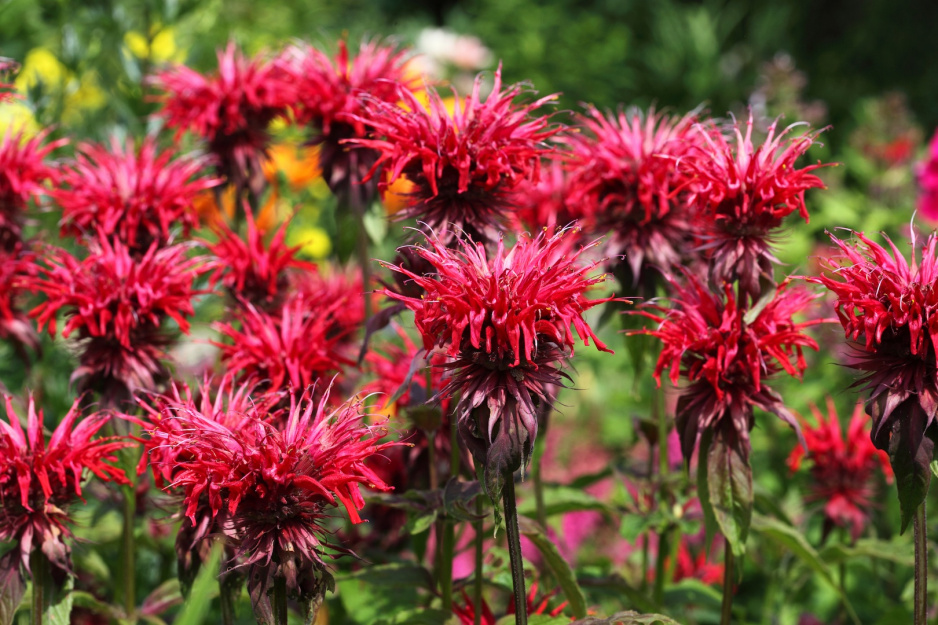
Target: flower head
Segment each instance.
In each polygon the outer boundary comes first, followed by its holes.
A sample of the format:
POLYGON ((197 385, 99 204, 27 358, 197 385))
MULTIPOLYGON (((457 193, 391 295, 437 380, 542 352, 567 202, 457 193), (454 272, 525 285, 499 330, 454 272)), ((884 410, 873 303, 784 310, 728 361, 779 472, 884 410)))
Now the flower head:
POLYGON ((340 39, 335 59, 307 44, 294 45, 280 58, 294 82, 298 97, 292 107, 297 123, 308 127, 312 134, 311 144, 320 146, 319 159, 324 179, 332 191, 347 205, 355 204, 362 210, 375 195, 376 182, 362 183, 378 156, 372 150, 344 145, 346 139, 371 137, 373 129, 365 120, 365 101, 385 102, 393 106, 399 99, 399 89, 411 90, 416 86, 406 70, 407 51, 376 41, 363 41, 356 56, 350 59, 346 42, 340 39))
POLYGON ((735 148, 712 123, 708 126, 697 126, 700 144, 679 161, 679 169, 687 181, 688 201, 695 204, 707 223, 704 246, 709 252, 713 277, 716 284, 739 281, 747 293, 756 300, 761 292, 759 280, 762 275, 772 277, 771 264, 776 261, 772 255, 769 237, 788 215, 796 211, 807 222, 809 218, 804 197, 806 190, 824 187, 823 181, 811 172, 826 165, 819 162, 799 169, 795 163, 816 141, 819 131, 786 138, 794 124, 776 135, 777 121, 770 126, 764 143, 756 147, 752 140, 753 121, 751 113, 744 134, 738 124, 734 124, 735 148))
POLYGON ((327 410, 328 389, 317 404, 308 391, 298 400, 294 396, 285 424, 279 428, 254 411, 221 419, 200 413, 188 402, 180 403, 169 397, 162 400, 161 415, 148 434, 160 446, 185 448, 185 456, 156 456, 154 470, 174 477, 170 488, 183 493, 184 514, 194 523, 197 510, 207 503, 212 515, 236 547, 231 564, 248 567, 248 581, 256 611, 270 611, 268 594, 276 577, 286 578, 289 589, 307 599, 325 591, 324 577, 328 576, 323 558, 326 531, 321 524, 332 508, 343 505, 353 523, 361 522, 359 512, 365 504, 359 486, 382 490, 389 489, 364 461, 398 442, 379 442, 388 432, 381 424, 370 426, 364 422, 360 398, 347 402, 332 411, 327 410))
POLYGON ((869 510, 872 506, 873 486, 872 480, 876 467, 880 465, 890 481, 892 474, 886 454, 876 449, 870 440, 868 422, 861 402, 856 404, 845 438, 832 399, 827 398, 828 417, 815 406, 811 406, 817 425, 804 422, 802 428, 806 446, 798 445, 789 456, 788 463, 792 471, 797 471, 806 455, 811 462, 812 478, 810 500, 824 502, 825 523, 849 528, 854 542, 859 538, 868 521, 869 510))
POLYGON ((916 167, 916 175, 919 187, 918 209, 925 218, 933 221, 938 220, 938 130, 929 143, 927 158, 916 167))
POLYGON ((805 289, 791 288, 789 282, 782 283, 772 299, 756 314, 739 307, 730 285, 726 285, 722 293, 714 293, 688 273, 685 285, 670 279, 673 293, 671 309, 652 304, 639 313, 659 323, 658 328, 643 331, 662 340, 663 345, 654 374, 660 385, 661 374, 668 368, 671 382, 676 385, 682 375, 689 383, 678 400, 676 422, 685 459, 690 460, 700 434, 707 430, 726 432, 748 456, 748 433, 754 424, 753 407, 758 407, 777 416, 797 430, 798 422, 782 403, 782 398, 764 383, 765 378, 781 371, 800 378, 805 369, 804 348, 818 349, 817 343, 802 330, 821 321, 794 322, 793 316, 804 309, 816 296, 805 289))
POLYGON ((417 246, 412 249, 435 269, 435 275, 418 275, 400 266, 388 267, 411 278, 426 293, 420 299, 385 290, 386 296, 404 303, 413 312, 426 349, 442 348, 453 360, 446 366, 455 373, 442 395, 461 393, 457 411, 462 438, 485 469, 489 491, 499 491, 501 480, 526 462, 537 431, 537 404, 551 402, 552 388, 562 383, 561 364, 573 352, 575 333, 587 346, 591 339, 599 350, 608 351, 583 318, 583 312, 612 298, 591 301, 584 293, 605 278, 588 276, 597 263, 579 265, 579 258, 590 246, 575 251, 570 248, 567 228, 548 238, 542 233, 535 237, 522 236, 508 252, 500 239, 495 253, 490 259, 483 245, 463 238, 453 250, 435 237, 427 236, 428 248, 417 246))
POLYGON ((218 160, 218 170, 229 182, 239 189, 246 185, 258 195, 264 183, 261 162, 269 142, 268 127, 273 120, 287 114, 287 107, 296 98, 292 82, 278 65, 261 58, 247 59, 231 41, 225 49, 218 51, 218 72, 212 75, 203 75, 183 65, 179 65, 160 71, 150 81, 165 94, 160 97, 163 107, 160 113, 169 127, 177 129, 177 135, 188 130, 207 141, 209 150, 218 160))
POLYGON ((566 165, 569 172, 567 199, 569 205, 575 207, 585 230, 600 235, 611 232, 606 252, 610 257, 624 254, 633 283, 638 283, 650 265, 666 272, 680 263, 694 243, 693 219, 688 205, 686 192, 678 192, 684 180, 676 165, 699 142, 693 129, 694 113, 679 117, 651 111, 647 113, 637 109, 604 114, 594 107, 589 107, 586 114, 579 117, 579 122, 586 132, 563 135, 572 153, 566 165))
POLYGON ((22 285, 23 281, 36 273, 35 258, 33 254, 22 250, 21 244, 17 244, 12 251, 6 251, 0 248, 0 339, 13 341, 21 356, 25 356, 24 347, 39 350, 39 340, 36 332, 24 313, 19 310, 19 301, 24 292, 22 285))
POLYGON ((37 275, 24 280, 22 284, 31 290, 45 295, 46 299, 31 311, 29 315, 37 318, 40 331, 47 325, 51 334, 57 334, 57 314, 65 312, 66 318, 62 333, 64 337, 77 336, 80 365, 74 376, 87 378, 86 385, 99 389, 115 384, 127 392, 140 388, 152 390, 165 371, 160 361, 170 340, 161 327, 166 318, 173 319, 185 334, 189 328, 188 317, 194 316, 193 297, 198 293, 192 285, 201 268, 202 259, 186 257, 190 246, 178 245, 159 248, 154 244, 140 257, 133 256, 123 243, 100 238, 89 242, 89 255, 80 261, 64 249, 48 247, 37 275))
POLYGON ((265 234, 258 226, 250 211, 246 211, 247 225, 246 240, 241 238, 222 221, 215 226, 219 241, 207 246, 215 258, 209 281, 213 286, 219 283, 225 286, 237 301, 250 303, 262 309, 275 310, 281 305, 289 285, 289 270, 316 272, 315 264, 299 260, 296 255, 300 246, 288 247, 285 243, 286 231, 288 223, 284 223, 274 234, 269 243, 265 244, 265 234))
POLYGON ((379 151, 380 155, 373 171, 383 165, 388 169, 388 176, 378 184, 383 189, 402 175, 416 185, 411 193, 411 206, 396 214, 401 218, 416 218, 433 229, 453 228, 452 232, 464 231, 477 241, 495 240, 496 227, 516 204, 516 193, 524 181, 538 179, 541 157, 551 152, 545 141, 561 129, 550 125, 547 117, 534 117, 533 113, 556 96, 548 96, 528 104, 517 104, 514 100, 522 91, 520 84, 502 88, 501 68, 496 71, 493 90, 483 102, 481 95, 481 75, 475 82, 472 94, 462 99, 457 97, 452 115, 437 92, 429 89, 429 110, 410 92, 401 89, 400 96, 407 108, 376 101, 366 118, 381 138, 354 140, 350 142, 379 151))
POLYGON ((217 180, 197 176, 210 161, 208 157, 183 157, 174 159, 171 151, 159 151, 153 136, 145 139, 139 150, 135 150, 131 139, 122 147, 115 138, 109 146, 86 144, 79 146, 77 158, 60 169, 60 184, 51 194, 62 210, 62 234, 116 237, 132 250, 143 253, 154 241, 163 246, 169 241, 172 227, 181 226, 186 236, 192 228, 198 227, 198 218, 192 206, 199 193, 217 184, 217 180))
POLYGON ((523 181, 518 193, 526 199, 518 205, 511 217, 513 231, 520 232, 527 231, 532 232, 544 230, 551 235, 574 221, 569 201, 569 175, 560 161, 552 160, 545 164, 537 181, 523 181))
POLYGON ((116 462, 115 452, 134 443, 116 438, 93 438, 109 419, 106 413, 97 413, 79 421, 80 412, 77 399, 47 441, 43 431, 43 412, 37 409, 32 396, 28 398, 26 431, 24 432, 9 396, 4 396, 7 421, 0 421, 0 540, 18 543, 23 564, 28 570, 30 553, 37 548, 57 567, 69 571, 69 546, 64 540, 71 536, 68 506, 82 495, 82 484, 87 474, 86 470, 101 480, 129 484, 123 471, 109 463, 116 462))
POLYGON ((54 181, 57 177, 55 170, 44 161, 54 149, 65 144, 66 140, 46 142, 48 131, 44 131, 27 140, 22 130, 18 132, 7 132, 0 141, 0 247, 10 251, 21 239, 23 220, 23 213, 29 201, 37 196, 43 189, 43 184, 47 181, 54 181))

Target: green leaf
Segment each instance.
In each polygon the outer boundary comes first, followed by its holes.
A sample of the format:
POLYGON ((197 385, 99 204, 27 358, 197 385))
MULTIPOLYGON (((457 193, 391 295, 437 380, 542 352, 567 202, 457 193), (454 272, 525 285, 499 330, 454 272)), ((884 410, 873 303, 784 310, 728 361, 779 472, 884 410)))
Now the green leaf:
POLYGON ((628 542, 633 543, 637 540, 639 536, 647 530, 653 524, 647 516, 641 516, 637 514, 628 514, 623 516, 620 525, 620 535, 628 542))
POLYGON ((745 552, 745 545, 752 514, 753 496, 751 468, 739 445, 727 444, 724 437, 718 434, 712 440, 706 456, 706 488, 708 496, 708 504, 723 535, 730 545, 735 556, 742 556, 745 552))
POLYGON ((48 604, 45 608, 43 615, 43 623, 51 625, 69 625, 71 621, 71 613, 73 605, 73 598, 72 593, 74 586, 74 577, 67 574, 64 584, 60 587, 53 583, 49 584, 44 591, 50 599, 48 604))
POLYGON ((569 604, 571 610, 576 618, 583 618, 586 614, 586 601, 582 591, 576 581, 575 575, 552 541, 541 532, 535 522, 523 517, 519 517, 519 523, 521 527, 521 531, 538 549, 560 585, 569 604))
POLYGON ((708 476, 706 459, 709 453, 712 441, 712 432, 708 427, 701 435, 698 449, 697 486, 697 491, 704 517, 705 537, 705 550, 709 552, 714 537, 719 530, 719 526, 709 497, 708 476))
POLYGON ((105 602, 88 592, 76 590, 72 592, 73 605, 79 607, 88 609, 100 615, 107 617, 111 620, 119 620, 126 617, 122 609, 105 602))
POLYGON ((451 613, 438 609, 412 609, 397 612, 394 616, 374 622, 374 625, 459 625, 458 617, 451 613))
MULTIPOLYGON (((934 442, 923 434, 927 420, 916 399, 905 401, 909 408, 895 423, 889 442, 888 452, 895 477, 901 512, 900 535, 905 532, 916 511, 925 499, 931 479, 931 471, 930 466, 933 460, 934 442)), ((881 402, 874 402, 874 406, 878 406, 881 402)))
POLYGON ((635 608, 645 611, 653 611, 661 608, 652 599, 646 596, 636 589, 629 585, 627 581, 617 574, 600 578, 581 578, 581 584, 591 589, 608 590, 617 595, 621 595, 626 599, 626 603, 635 608))
POLYGON ((0 560, 0 625, 11 625, 18 607, 21 602, 26 589, 26 582, 20 571, 20 551, 17 547, 9 550, 0 560))
POLYGON ((831 570, 805 538, 796 528, 771 518, 755 513, 752 519, 752 529, 767 538, 786 548, 822 578, 838 595, 851 618, 855 622, 860 623, 850 603, 839 584, 835 582, 831 570))
MULTIPOLYGON (((422 567, 408 563, 393 563, 367 567, 355 572, 336 576, 337 592, 344 608, 355 623, 372 624, 387 616, 408 613, 419 600, 418 589, 430 590, 433 586, 432 578, 427 570, 422 567)), ((391 620, 392 624, 409 622, 422 623, 426 621, 405 621, 391 620)))
MULTIPOLYGON (((593 510, 607 512, 608 508, 603 502, 581 489, 555 484, 544 484, 544 500, 545 512, 548 517, 575 511, 593 510)), ((533 498, 527 498, 518 508, 518 513, 532 518, 536 518, 536 503, 533 498)))
POLYGON ((819 551, 819 556, 827 563, 836 563, 864 558, 872 558, 892 562, 909 567, 914 566, 914 558, 908 551, 907 545, 875 539, 861 539, 854 545, 850 546, 839 543, 828 545, 819 551))
POLYGON ((669 606, 686 606, 690 605, 707 606, 719 609, 722 602, 722 594, 716 589, 695 578, 686 578, 666 589, 664 593, 664 605, 669 606))
POLYGON ((217 595, 218 589, 217 577, 219 572, 219 566, 224 545, 219 541, 213 547, 208 559, 203 562, 193 583, 189 594, 178 617, 174 620, 174 625, 200 625, 207 615, 213 598, 217 595))
POLYGON ((575 621, 572 625, 680 625, 678 622, 666 616, 658 614, 642 614, 632 611, 626 612, 619 612, 607 618, 589 617, 575 621))

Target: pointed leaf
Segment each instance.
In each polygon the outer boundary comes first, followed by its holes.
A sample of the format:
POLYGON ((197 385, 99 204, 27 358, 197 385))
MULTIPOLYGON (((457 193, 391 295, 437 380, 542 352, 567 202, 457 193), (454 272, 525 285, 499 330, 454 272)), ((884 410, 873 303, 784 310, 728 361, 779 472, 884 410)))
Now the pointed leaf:
POLYGON ((20 571, 20 552, 18 548, 9 550, 0 560, 0 625, 12 625, 14 616, 26 590, 26 582, 20 571))
POLYGON ((49 578, 50 584, 46 587, 44 591, 49 598, 49 602, 43 614, 43 623, 51 625, 69 625, 71 621, 71 613, 73 605, 73 600, 72 591, 74 587, 74 576, 67 575, 64 582, 61 587, 57 585, 49 578))
POLYGON ((900 534, 905 532, 917 509, 926 496, 931 478, 931 465, 934 453, 934 443, 931 438, 923 436, 928 419, 915 399, 903 403, 903 407, 908 407, 907 414, 903 414, 894 422, 888 450, 898 492, 901 513, 900 534))
POLYGON ((875 539, 862 539, 852 546, 836 543, 828 545, 819 551, 819 556, 827 563, 838 563, 863 558, 871 558, 893 562, 911 568, 914 564, 914 559, 907 545, 875 539))
POLYGON ((712 433, 711 429, 706 429, 701 435, 698 452, 697 483, 697 491, 704 517, 705 535, 705 550, 709 552, 714 537, 719 530, 719 526, 709 496, 707 459, 712 442, 712 433))
POLYGON ((574 573, 553 542, 540 531, 536 523, 524 517, 519 517, 519 524, 522 532, 538 549, 560 585, 569 604, 571 610, 578 619, 586 616, 586 601, 582 591, 577 583, 574 573))
POLYGON ((204 622, 211 606, 211 599, 217 595, 218 588, 217 579, 224 544, 218 541, 213 547, 207 560, 203 562, 197 575, 192 584, 190 593, 183 605, 180 614, 174 621, 174 625, 199 625, 204 622))
POLYGON ((680 625, 678 622, 666 616, 658 614, 642 614, 631 611, 626 612, 619 612, 607 618, 590 617, 574 621, 573 625, 680 625))
POLYGON ((713 438, 706 459, 706 477, 709 505, 724 537, 729 543, 735 556, 742 556, 745 552, 745 545, 752 513, 753 497, 751 468, 739 445, 727 444, 724 436, 718 435, 713 438))

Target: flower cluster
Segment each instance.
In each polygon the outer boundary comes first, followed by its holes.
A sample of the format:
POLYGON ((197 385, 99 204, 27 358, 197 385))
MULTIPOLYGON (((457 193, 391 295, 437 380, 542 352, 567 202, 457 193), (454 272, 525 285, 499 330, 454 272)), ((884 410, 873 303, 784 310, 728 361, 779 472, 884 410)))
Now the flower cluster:
POLYGON ((587 346, 591 339, 599 350, 609 351, 582 317, 585 311, 612 298, 589 300, 583 294, 606 277, 588 277, 597 263, 578 264, 587 247, 572 251, 566 236, 571 230, 563 230, 548 238, 542 233, 535 237, 522 236, 509 251, 500 240, 491 258, 482 244, 463 239, 454 250, 436 237, 427 236, 428 247, 413 247, 413 251, 434 267, 435 275, 418 275, 401 266, 387 266, 409 277, 426 292, 421 298, 410 297, 385 289, 386 296, 404 303, 415 315, 415 322, 427 351, 440 346, 454 360, 446 365, 454 373, 443 395, 461 394, 457 410, 461 437, 485 471, 490 494, 497 497, 500 481, 527 462, 537 430, 538 403, 551 403, 552 387, 562 383, 561 363, 573 350, 576 334, 587 346))
POLYGON ((277 577, 285 578, 290 591, 307 601, 325 592, 327 572, 323 559, 327 533, 322 525, 329 509, 342 504, 353 523, 361 522, 359 512, 365 504, 359 486, 387 491, 385 483, 365 464, 365 460, 398 442, 379 442, 388 432, 382 425, 366 425, 360 400, 349 401, 331 411, 327 410, 328 389, 318 404, 308 392, 298 399, 294 395, 283 427, 276 427, 257 408, 239 412, 240 401, 230 405, 221 419, 216 401, 207 415, 192 400, 164 396, 159 403, 159 417, 153 420, 148 430, 152 448, 183 449, 182 453, 158 453, 150 456, 151 465, 183 499, 184 513, 194 526, 198 511, 207 506, 215 523, 236 546, 232 564, 247 567, 249 588, 258 618, 271 613, 269 593, 277 577))
POLYGON ((29 201, 37 196, 43 189, 43 183, 57 180, 56 170, 44 161, 54 149, 65 144, 67 140, 46 141, 48 130, 28 139, 20 132, 7 132, 0 141, 0 248, 10 252, 22 239, 23 213, 29 201))
POLYGON ((216 180, 198 176, 210 161, 208 157, 189 157, 175 158, 170 150, 159 152, 155 137, 147 137, 137 151, 130 140, 122 147, 115 138, 109 146, 86 144, 79 146, 76 159, 60 169, 59 185, 51 194, 62 211, 61 235, 116 237, 133 252, 144 253, 154 241, 163 246, 171 239, 171 228, 181 226, 186 237, 191 228, 198 227, 198 218, 192 207, 197 195, 217 184, 216 180))
POLYGON ((916 172, 919 188, 918 210, 928 219, 933 220, 938 219, 938 131, 929 144, 927 158, 917 165, 916 172))
POLYGON ((0 339, 13 341, 24 360, 26 355, 24 348, 39 349, 39 340, 36 332, 26 316, 19 308, 19 301, 24 294, 22 284, 31 274, 35 275, 35 258, 32 253, 24 252, 21 245, 17 245, 11 252, 0 249, 0 339))
POLYGON ((868 422, 864 413, 862 402, 857 404, 851 418, 845 437, 832 399, 828 398, 828 417, 815 406, 811 407, 817 424, 803 423, 802 430, 806 445, 798 445, 789 456, 788 463, 792 471, 797 471, 806 455, 810 461, 812 478, 810 500, 824 502, 826 530, 835 525, 849 528, 854 542, 860 537, 867 523, 874 493, 872 479, 877 466, 881 466, 888 479, 893 478, 886 454, 874 447, 870 439, 868 422))
POLYGON ((514 103, 523 90, 518 84, 503 89, 499 67, 492 91, 483 102, 481 95, 481 77, 476 80, 472 93, 463 99, 456 98, 452 115, 437 92, 430 88, 428 109, 408 90, 399 91, 405 107, 379 102, 374 103, 366 119, 380 138, 353 140, 352 144, 374 149, 381 154, 372 171, 383 165, 387 168, 387 177, 378 184, 382 189, 403 175, 415 185, 410 194, 411 205, 398 214, 398 218, 416 218, 432 229, 450 228, 452 233, 464 232, 477 242, 496 240, 496 227, 515 206, 516 194, 523 181, 538 179, 541 158, 552 151, 543 143, 561 129, 551 126, 547 117, 534 117, 533 113, 555 97, 548 96, 527 104, 514 103))
POLYGON ((686 178, 685 187, 689 195, 688 201, 695 204, 707 223, 702 236, 710 257, 711 275, 715 284, 739 281, 745 292, 755 300, 761 294, 760 277, 772 281, 772 263, 777 262, 772 254, 770 237, 785 217, 796 211, 806 222, 809 218, 804 197, 806 190, 824 187, 822 180, 811 172, 826 165, 819 162, 799 169, 795 163, 815 142, 819 131, 785 139, 794 125, 776 134, 777 121, 770 126, 764 143, 756 147, 752 141, 753 121, 751 114, 744 132, 734 125, 735 147, 712 123, 708 126, 698 126, 699 141, 679 163, 679 169, 686 178))
POLYGON ((123 472, 111 464, 116 461, 115 452, 134 443, 116 438, 94 438, 110 417, 104 413, 97 413, 79 421, 80 411, 76 399, 47 442, 43 430, 43 414, 30 394, 27 405, 27 427, 24 433, 10 396, 4 396, 7 421, 0 420, 0 512, 0 541, 18 543, 23 565, 29 569, 29 555, 39 548, 52 564, 66 571, 70 570, 69 558, 70 548, 65 540, 71 536, 68 506, 82 495, 82 485, 86 468, 102 481, 130 484, 123 472))

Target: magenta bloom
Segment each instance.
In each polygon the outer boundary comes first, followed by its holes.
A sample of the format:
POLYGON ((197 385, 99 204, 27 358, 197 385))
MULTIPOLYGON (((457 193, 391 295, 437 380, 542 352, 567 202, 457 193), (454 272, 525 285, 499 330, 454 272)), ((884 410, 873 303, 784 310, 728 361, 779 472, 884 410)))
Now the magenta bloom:
POLYGON ((77 399, 47 441, 43 432, 43 412, 37 409, 30 394, 27 410, 27 429, 24 433, 9 396, 4 396, 7 421, 0 421, 0 540, 18 544, 23 565, 28 569, 30 552, 38 548, 56 566, 66 571, 70 570, 69 559, 70 548, 66 540, 71 536, 68 506, 82 495, 83 473, 86 469, 100 480, 129 484, 123 472, 111 464, 117 461, 115 452, 134 443, 116 438, 93 438, 110 418, 104 413, 97 413, 80 421, 77 399))
POLYGON ((300 246, 288 247, 285 243, 287 221, 274 234, 269 243, 265 243, 265 233, 258 228, 251 213, 246 211, 247 225, 246 241, 222 222, 216 226, 218 241, 207 246, 216 259, 210 261, 213 268, 209 281, 212 286, 221 283, 237 302, 252 304, 260 309, 275 310, 281 306, 289 287, 290 270, 316 272, 316 264, 299 260, 296 255, 300 246))
POLYGON ((21 239, 24 212, 30 200, 35 198, 43 189, 43 184, 48 181, 55 181, 57 177, 54 169, 45 162, 49 154, 56 148, 67 143, 64 139, 46 143, 47 130, 27 140, 21 131, 16 133, 8 132, 0 141, 0 247, 10 252, 21 239))
POLYGON ((918 164, 916 172, 919 188, 918 209, 927 220, 938 221, 938 132, 937 130, 929 145, 928 152, 926 159, 918 164))
POLYGON ((219 343, 224 367, 241 382, 251 379, 264 383, 266 387, 274 390, 287 389, 299 392, 320 378, 331 377, 354 362, 344 355, 342 348, 348 335, 337 330, 343 327, 336 319, 345 312, 341 302, 311 302, 301 296, 284 304, 278 312, 268 313, 248 305, 235 315, 241 330, 228 323, 215 323, 215 328, 230 340, 231 344, 219 343))
POLYGON ((402 175, 414 183, 410 206, 399 213, 400 218, 416 218, 432 229, 456 233, 463 231, 473 239, 482 242, 496 240, 497 226, 519 202, 516 193, 523 182, 538 179, 541 157, 551 152, 545 141, 561 129, 549 124, 547 117, 534 117, 533 113, 556 96, 547 96, 529 104, 518 104, 513 101, 523 91, 519 84, 502 88, 500 67, 496 72, 493 90, 485 100, 481 100, 481 77, 477 78, 471 95, 457 99, 452 117, 438 93, 429 88, 429 112, 412 93, 402 89, 399 94, 407 108, 377 101, 366 118, 380 139, 352 140, 353 144, 368 147, 381 153, 373 171, 383 164, 388 170, 388 176, 378 184, 382 189, 402 175))
POLYGON ((700 142, 693 128, 694 114, 679 117, 633 109, 605 115, 592 106, 577 120, 586 132, 564 134, 564 140, 573 152, 566 166, 569 172, 567 203, 576 210, 584 229, 596 235, 610 234, 606 254, 611 257, 625 255, 623 284, 634 287, 647 276, 649 266, 668 271, 689 257, 688 251, 696 246, 694 220, 687 202, 688 194, 680 191, 684 181, 677 164, 700 142))
POLYGON ((22 250, 21 245, 17 244, 9 253, 0 247, 0 339, 13 341, 15 348, 23 359, 27 359, 25 348, 39 350, 39 340, 33 325, 19 308, 20 300, 26 292, 22 286, 25 279, 36 274, 35 256, 22 250))
POLYGON ((828 414, 826 418, 816 406, 811 406, 817 425, 804 423, 802 428, 806 447, 799 444, 789 456, 788 464, 792 471, 797 471, 805 457, 811 462, 811 477, 809 500, 824 502, 825 534, 835 525, 850 528, 852 539, 856 542, 868 523, 874 489, 873 479, 877 466, 881 467, 890 482, 893 475, 885 453, 876 449, 870 440, 868 424, 862 402, 857 404, 850 421, 845 439, 833 401, 828 397, 828 414))
POLYGON ((184 448, 185 455, 151 457, 154 471, 173 476, 171 487, 183 493, 184 514, 195 524, 197 511, 207 502, 216 523, 235 545, 235 554, 229 565, 247 567, 248 586, 256 614, 265 622, 272 622, 269 593, 277 577, 285 578, 289 591, 305 601, 324 595, 329 575, 323 560, 327 533, 322 524, 332 508, 342 504, 353 523, 361 522, 359 512, 365 506, 359 485, 380 490, 389 489, 364 461, 398 442, 379 442, 388 432, 381 424, 370 426, 363 419, 361 399, 350 400, 332 411, 327 411, 328 388, 317 404, 308 392, 297 401, 294 397, 284 426, 277 428, 256 411, 228 415, 223 421, 215 415, 203 415, 190 401, 180 402, 165 396, 161 401, 161 413, 149 433, 154 447, 184 448))
POLYGON ((194 200, 202 192, 220 182, 210 178, 199 178, 199 173, 212 161, 206 157, 183 157, 174 159, 171 151, 159 151, 154 137, 149 136, 136 151, 131 139, 122 147, 116 139, 112 140, 109 147, 87 143, 79 146, 76 159, 61 168, 59 185, 51 194, 62 210, 62 235, 115 237, 134 252, 144 253, 154 241, 159 246, 166 245, 171 237, 171 229, 179 226, 187 237, 190 230, 198 227, 198 217, 193 207, 194 200))
POLYGON ((707 222, 702 235, 710 257, 711 273, 715 284, 739 281, 746 293, 755 300, 761 295, 760 276, 772 280, 772 263, 777 262, 772 254, 770 237, 788 215, 796 211, 807 222, 809 218, 804 197, 808 189, 824 187, 823 182, 811 172, 826 165, 819 162, 799 169, 795 163, 815 142, 819 131, 784 139, 794 125, 776 135, 777 121, 770 126, 765 142, 757 147, 752 142, 753 121, 751 114, 744 135, 737 123, 733 128, 736 146, 732 146, 712 122, 707 127, 697 126, 700 145, 679 161, 680 172, 687 178, 686 188, 690 199, 707 222))
POLYGON ((418 275, 400 266, 387 267, 407 276, 423 289, 425 295, 416 299, 384 289, 386 296, 402 302, 415 313, 415 322, 427 351, 440 346, 451 359, 452 378, 443 395, 461 394, 457 411, 461 436, 479 463, 486 467, 486 479, 491 496, 496 497, 502 480, 527 462, 537 430, 538 404, 551 401, 551 386, 563 383, 560 366, 573 351, 576 334, 587 346, 592 338, 598 350, 609 351, 581 316, 586 310, 611 299, 589 300, 584 294, 606 277, 588 277, 597 263, 579 265, 579 258, 589 247, 572 250, 566 237, 571 230, 563 230, 548 238, 542 233, 535 237, 522 236, 508 252, 500 240, 494 255, 489 259, 483 244, 461 239, 454 250, 435 237, 427 237, 428 248, 417 246, 410 249, 431 264, 436 274, 418 275))
POLYGON ((371 137, 374 130, 367 121, 366 102, 383 102, 394 106, 400 98, 399 89, 413 90, 416 81, 408 76, 406 70, 407 51, 375 41, 362 43, 356 56, 350 60, 346 42, 340 39, 335 59, 307 44, 296 45, 288 49, 281 61, 294 82, 297 96, 292 106, 296 123, 307 127, 312 133, 311 145, 320 145, 319 162, 326 183, 343 204, 363 210, 375 195, 376 180, 363 184, 363 180, 378 158, 373 150, 342 145, 346 139, 361 139, 371 137))
POLYGON ((936 344, 938 340, 938 237, 930 235, 920 253, 921 261, 914 257, 910 264, 890 240, 891 252, 859 233, 855 233, 859 243, 851 245, 832 236, 833 242, 840 248, 841 256, 821 261, 831 274, 807 279, 823 285, 837 296, 836 312, 848 339, 856 345, 858 354, 849 365, 866 373, 857 383, 870 393, 866 409, 873 417, 871 439, 877 448, 888 452, 896 475, 903 517, 903 530, 927 490, 934 442, 926 432, 933 423, 938 412, 938 372, 936 368, 936 344))
POLYGON ((63 249, 47 247, 38 276, 25 279, 22 284, 31 290, 45 295, 46 299, 32 310, 29 315, 37 318, 40 331, 48 324, 49 332, 54 336, 57 329, 56 316, 63 311, 66 316, 63 337, 76 337, 80 363, 72 378, 84 378, 85 387, 103 392, 103 400, 126 398, 136 389, 153 390, 167 373, 161 362, 170 339, 161 326, 167 318, 174 320, 185 334, 189 330, 188 317, 194 316, 193 297, 200 292, 194 289, 193 282, 201 270, 202 258, 187 258, 188 246, 180 245, 158 248, 154 244, 141 257, 135 257, 124 244, 102 238, 90 242, 90 254, 80 261, 63 249))
POLYGON ((509 216, 512 223, 511 229, 516 232, 533 232, 544 230, 551 235, 575 221, 568 199, 569 176, 560 160, 552 160, 545 163, 537 182, 529 180, 522 183, 518 192, 524 199, 509 216))
POLYGON ((676 422, 684 458, 689 463, 701 435, 708 430, 748 460, 750 431, 754 424, 753 408, 757 407, 774 414, 799 431, 798 421, 784 405, 782 397, 764 383, 765 378, 782 371, 799 378, 806 369, 803 348, 819 349, 817 343, 802 330, 823 320, 795 322, 793 316, 802 311, 816 296, 805 289, 789 288, 789 282, 782 283, 773 299, 752 319, 749 311, 739 307, 730 285, 726 286, 721 294, 712 292, 691 275, 686 275, 686 285, 670 279, 673 293, 671 309, 651 304, 638 313, 659 322, 658 328, 643 332, 661 339, 663 345, 654 374, 660 385, 661 374, 667 369, 672 383, 676 385, 682 376, 688 380, 688 386, 684 387, 677 405, 676 422))
POLYGON ((218 160, 218 172, 238 189, 248 188, 258 196, 264 188, 264 178, 261 166, 269 140, 268 127, 274 119, 286 116, 288 107, 296 97, 292 82, 278 65, 261 58, 247 59, 231 41, 226 48, 218 51, 218 72, 212 75, 203 75, 183 65, 178 65, 160 72, 150 79, 155 87, 165 93, 159 100, 164 104, 160 114, 171 128, 177 129, 177 137, 184 131, 192 132, 207 141, 209 150, 218 160))

